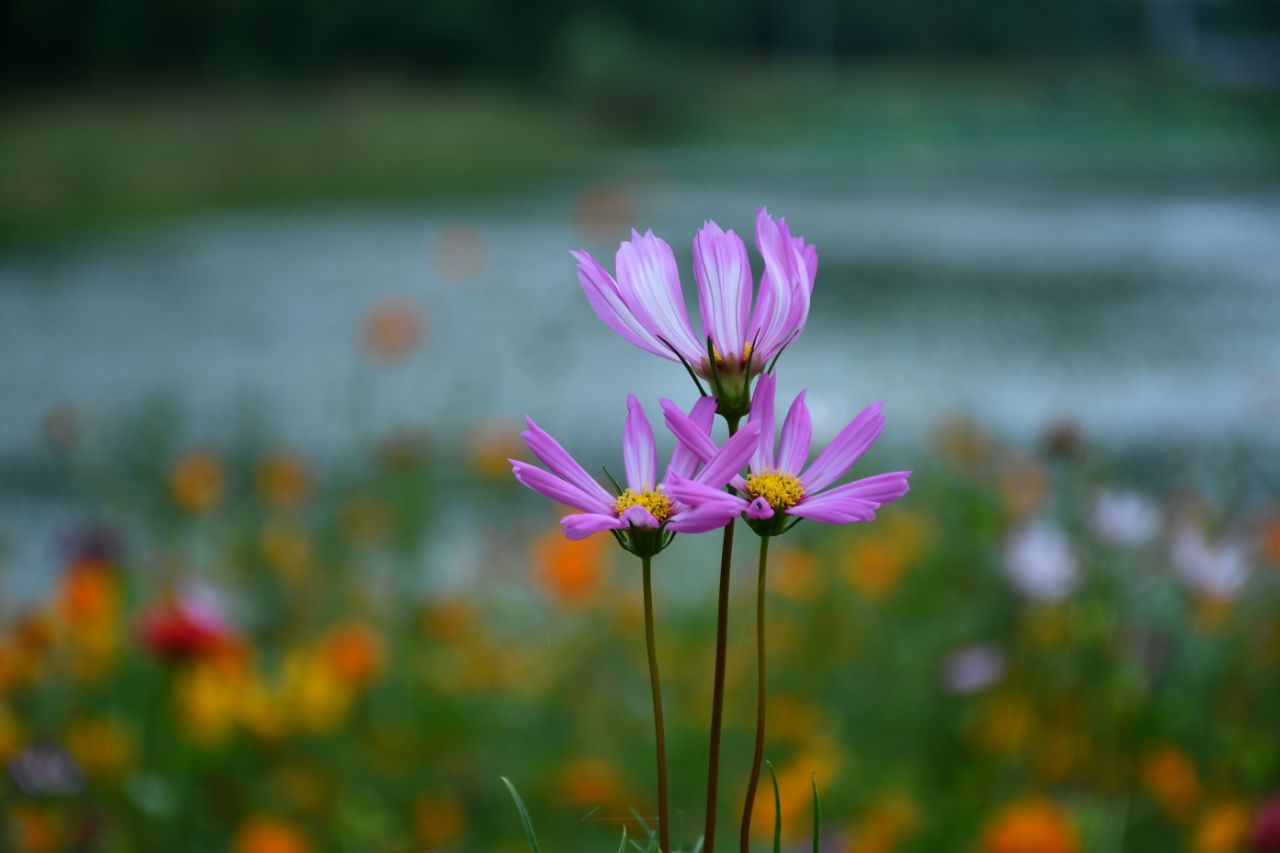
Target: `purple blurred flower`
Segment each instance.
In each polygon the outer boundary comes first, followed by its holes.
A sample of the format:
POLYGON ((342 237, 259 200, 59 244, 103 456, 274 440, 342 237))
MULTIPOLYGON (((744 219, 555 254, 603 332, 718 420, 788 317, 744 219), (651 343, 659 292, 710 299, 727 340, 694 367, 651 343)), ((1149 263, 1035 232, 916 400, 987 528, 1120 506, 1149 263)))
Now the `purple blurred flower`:
MULTIPOLYGON (((872 404, 855 417, 808 466, 812 425, 803 390, 794 400, 782 427, 776 455, 774 407, 776 379, 769 373, 760 378, 751 407, 748 425, 760 427, 747 478, 736 477, 731 481, 741 496, 735 498, 755 530, 763 535, 775 535, 789 529, 788 515, 792 524, 803 518, 835 524, 874 520, 877 508, 903 496, 909 489, 910 471, 889 472, 828 488, 852 466, 879 436, 884 424, 880 403, 872 404)), ((715 448, 709 437, 669 400, 661 401, 668 426, 700 459, 709 459, 715 448)), ((679 476, 668 483, 668 489, 675 497, 697 494, 679 476)))
POLYGON ((1249 567, 1243 547, 1238 544, 1210 545, 1201 529, 1187 525, 1173 539, 1171 556, 1173 567, 1181 579, 1197 593, 1217 599, 1233 599, 1248 580, 1249 567))
POLYGON ((816 249, 791 233, 784 219, 773 219, 763 206, 757 212, 754 241, 764 260, 764 271, 752 306, 752 276, 745 243, 733 230, 726 231, 708 220, 693 238, 693 263, 704 335, 695 334, 689 322, 676 261, 669 245, 650 231, 642 235, 633 230, 631 240, 622 243, 615 257, 616 279, 588 253, 576 250, 579 278, 591 307, 608 326, 639 348, 674 361, 682 360, 705 378, 714 380, 716 371, 749 377, 760 370, 804 329, 817 267, 816 249), (710 337, 717 363, 712 366, 705 341, 710 337))
POLYGON ((1047 521, 1037 520, 1018 529, 1006 540, 1004 569, 1007 576, 1017 590, 1026 597, 1039 601, 1060 601, 1070 596, 1078 586, 1080 578, 1078 565, 1067 536, 1059 527, 1047 521))
MULTIPOLYGON (((662 482, 656 479, 656 450, 653 430, 638 399, 629 394, 623 440, 626 487, 620 494, 612 494, 586 472, 559 443, 530 419, 522 436, 531 451, 549 470, 518 460, 510 460, 517 480, 531 489, 583 512, 566 516, 560 521, 566 537, 579 540, 603 530, 627 533, 631 547, 644 532, 699 533, 722 527, 739 513, 738 499, 722 489, 743 467, 758 436, 758 427, 745 428, 702 461, 678 442, 662 482), (669 489, 673 479, 690 485, 683 496, 677 497, 669 489)), ((694 406, 686 417, 708 442, 715 411, 714 399, 703 397, 694 406)))
POLYGON ((1116 547, 1137 548, 1150 542, 1159 531, 1162 520, 1160 508, 1152 501, 1137 492, 1105 489, 1097 494, 1090 520, 1092 529, 1103 542, 1116 547))
POLYGON ((998 648, 987 645, 972 645, 957 650, 948 656, 943 666, 942 679, 943 687, 950 692, 960 694, 967 694, 979 692, 995 684, 1003 677, 1005 670, 1005 657, 998 648))

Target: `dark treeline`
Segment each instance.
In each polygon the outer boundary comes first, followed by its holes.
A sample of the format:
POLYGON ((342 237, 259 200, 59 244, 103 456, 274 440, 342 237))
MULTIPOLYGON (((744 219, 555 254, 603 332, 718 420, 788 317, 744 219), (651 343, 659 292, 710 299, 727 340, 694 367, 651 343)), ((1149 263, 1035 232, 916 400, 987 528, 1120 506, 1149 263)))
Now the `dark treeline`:
POLYGON ((638 43, 710 54, 794 53, 831 57, 923 56, 949 58, 1007 58, 1130 55, 1148 48, 1148 4, 1186 3, 1194 17, 1236 33, 1280 29, 1280 3, 1273 0, 1222 0, 1207 5, 1190 0, 900 0, 852 3, 835 0, 601 0, 542 0, 530 3, 499 0, 0 0, 0 65, 9 84, 150 80, 164 74, 181 80, 303 76, 360 70, 431 74, 479 70, 499 76, 534 79, 558 68, 565 52, 583 49, 601 30, 622 33, 638 43))

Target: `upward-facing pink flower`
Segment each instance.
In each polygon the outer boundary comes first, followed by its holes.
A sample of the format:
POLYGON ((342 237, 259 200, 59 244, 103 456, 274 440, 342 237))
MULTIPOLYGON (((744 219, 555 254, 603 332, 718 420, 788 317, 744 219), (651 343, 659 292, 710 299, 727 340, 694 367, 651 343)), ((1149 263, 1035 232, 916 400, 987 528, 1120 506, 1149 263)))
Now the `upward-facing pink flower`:
MULTIPOLYGON (((747 478, 736 477, 731 481, 739 495, 738 505, 754 528, 763 535, 777 535, 802 518, 836 524, 874 520, 876 509, 903 496, 909 489, 910 470, 880 474, 832 487, 874 442, 885 425, 880 403, 872 404, 858 414, 808 466, 812 426, 803 390, 795 399, 785 419, 775 453, 776 438, 774 410, 775 378, 767 373, 759 380, 750 410, 748 425, 760 427, 747 478)), ((668 400, 661 401, 668 426, 697 457, 706 458, 714 449, 714 443, 696 428, 696 424, 668 400)), ((677 499, 701 493, 701 489, 676 476, 668 481, 668 492, 677 499)))
POLYGON ((734 231, 721 229, 714 221, 707 221, 693 239, 693 262, 703 333, 695 333, 690 323, 675 259, 669 244, 649 231, 642 235, 633 230, 631 240, 622 243, 616 255, 616 279, 587 252, 574 252, 581 284, 593 311, 611 328, 636 346, 665 358, 683 362, 700 375, 716 384, 722 380, 740 394, 745 412, 746 384, 804 330, 819 259, 813 246, 792 235, 784 219, 771 217, 763 206, 756 216, 755 242, 765 264, 754 298, 751 268, 744 242, 734 231))
POLYGON ((559 443, 530 419, 522 436, 531 451, 549 470, 518 460, 510 460, 517 480, 535 491, 583 512, 566 516, 561 523, 566 536, 578 540, 604 530, 626 533, 628 548, 657 551, 666 544, 658 534, 706 532, 724 526, 740 512, 736 498, 723 488, 740 471, 753 451, 760 427, 747 427, 717 449, 709 437, 716 407, 712 398, 701 398, 686 416, 689 427, 712 443, 712 452, 701 458, 678 441, 662 481, 657 480, 655 435, 642 407, 634 395, 628 395, 623 441, 626 488, 616 495, 597 482, 559 443), (685 497, 677 498, 668 490, 668 483, 677 478, 689 485, 685 497))

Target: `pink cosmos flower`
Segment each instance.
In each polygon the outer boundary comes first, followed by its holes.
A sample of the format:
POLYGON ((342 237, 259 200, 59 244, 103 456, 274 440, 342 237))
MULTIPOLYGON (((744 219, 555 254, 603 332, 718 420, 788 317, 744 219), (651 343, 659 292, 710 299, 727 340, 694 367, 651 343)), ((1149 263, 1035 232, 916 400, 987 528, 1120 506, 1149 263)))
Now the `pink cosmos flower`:
POLYGON ((587 252, 575 251, 580 282, 592 308, 608 326, 638 347, 665 358, 683 362, 705 378, 715 381, 717 372, 749 378, 761 370, 802 331, 806 322, 818 263, 815 247, 792 235, 784 219, 771 217, 763 206, 756 218, 755 243, 764 261, 764 270, 753 302, 751 269, 744 241, 732 230, 726 231, 708 220, 693 239, 693 263, 704 335, 695 334, 689 322, 676 261, 669 245, 650 231, 642 235, 633 230, 631 240, 622 243, 616 255, 616 279, 587 252), (708 353, 707 338, 715 350, 708 353))
POLYGON ((527 487, 583 512, 569 515, 560 521, 566 537, 579 540, 605 529, 627 537, 623 546, 657 552, 670 540, 653 534, 706 532, 723 526, 740 513, 739 500, 723 488, 743 468, 758 438, 759 427, 746 428, 717 449, 709 436, 715 413, 715 403, 709 396, 699 400, 685 417, 689 428, 703 437, 713 450, 702 459, 678 441, 662 481, 656 479, 656 454, 654 433, 643 408, 634 395, 628 395, 623 442, 626 488, 615 495, 590 476, 556 440, 530 420, 522 436, 531 451, 549 470, 518 460, 510 460, 516 479, 527 487), (676 498, 669 490, 669 483, 676 479, 689 485, 684 498, 676 498))
MULTIPOLYGON (((775 379, 770 373, 761 376, 752 403, 747 427, 759 426, 759 434, 747 477, 734 477, 731 482, 739 494, 736 502, 756 531, 766 536, 781 533, 803 518, 834 524, 874 520, 876 509, 907 494, 910 471, 889 472, 831 487, 877 439, 885 423, 879 403, 872 404, 855 417, 807 467, 812 428, 803 390, 795 399, 783 423, 776 454, 774 409, 775 379)), ((667 426, 700 459, 706 459, 715 449, 708 436, 669 400, 662 400, 667 426)), ((678 476, 668 479, 667 490, 676 500, 687 500, 703 493, 701 487, 678 476)))

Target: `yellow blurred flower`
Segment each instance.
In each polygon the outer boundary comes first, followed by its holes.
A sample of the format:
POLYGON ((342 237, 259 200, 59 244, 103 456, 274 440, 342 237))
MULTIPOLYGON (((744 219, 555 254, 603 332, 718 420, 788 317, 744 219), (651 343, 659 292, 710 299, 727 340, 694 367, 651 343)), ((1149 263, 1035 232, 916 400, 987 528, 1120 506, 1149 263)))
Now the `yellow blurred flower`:
POLYGON ((73 721, 66 738, 66 749, 73 755, 85 773, 91 777, 102 779, 115 779, 121 777, 133 762, 135 751, 134 740, 124 727, 112 720, 103 718, 86 718, 73 721))
POLYGON ((308 853, 312 849, 302 831, 293 823, 280 818, 268 816, 257 816, 244 823, 236 834, 234 845, 234 853, 308 853))
POLYGON ((310 491, 312 484, 312 475, 307 463, 302 457, 286 452, 277 452, 263 459, 257 467, 255 474, 255 482, 259 492, 268 503, 279 509, 286 510, 294 508, 302 502, 310 491))
POLYGON ((23 744, 22 732, 17 717, 4 705, 0 703, 0 765, 5 762, 22 748, 23 744))
POLYGON ((920 819, 919 807, 911 797, 899 793, 882 797, 873 803, 855 827, 854 842, 851 853, 893 853, 913 835, 919 825, 920 819))
POLYGON ((1054 648, 1062 646, 1070 638, 1076 619, 1076 612, 1069 603, 1041 603, 1026 610, 1020 628, 1022 635, 1029 644, 1045 648, 1054 648))
POLYGON ((410 298, 389 298, 371 308, 365 318, 362 333, 363 345, 366 353, 380 360, 390 362, 404 357, 418 344, 423 332, 423 322, 419 306, 410 298))
POLYGON ((224 742, 234 731, 237 721, 246 684, 246 674, 239 667, 222 660, 215 659, 200 661, 180 671, 175 679, 173 688, 181 729, 191 742, 201 746, 210 747, 224 742))
POLYGON ((385 648, 381 635, 370 626, 359 622, 348 622, 331 629, 322 642, 323 653, 330 667, 338 677, 354 687, 362 687, 374 679, 381 673, 385 663, 385 648))
POLYGON ((831 724, 822 708, 810 701, 786 694, 770 697, 768 712, 768 728, 769 736, 772 741, 801 745, 811 744, 825 736, 823 733, 831 731, 831 724))
POLYGON ((874 527, 849 534, 850 542, 841 561, 842 574, 847 583, 869 600, 876 601, 884 599, 895 590, 905 570, 921 556, 929 529, 922 517, 909 511, 895 510, 874 527))
POLYGON ((1043 798, 1029 797, 1015 802, 1005 807, 988 825, 983 837, 983 853, 1076 853, 1080 848, 1076 830, 1065 814, 1051 802, 1043 798))
POLYGON ((1034 708, 1028 699, 1018 694, 1005 692, 993 695, 982 707, 975 732, 978 742, 989 751, 999 754, 1009 755, 1017 753, 1027 744, 1035 724, 1034 708))
POLYGON ((773 560, 776 567, 771 573, 772 586, 776 593, 790 600, 802 603, 812 602, 822 593, 826 585, 826 576, 822 571, 818 558, 810 553, 796 548, 784 547, 779 549, 773 560))
POLYGON ((1201 795, 1201 786, 1195 766, 1188 757, 1175 746, 1166 744, 1149 751, 1143 760, 1142 775, 1144 784, 1155 796, 1168 817, 1177 822, 1189 821, 1201 795))
POLYGON ((1226 801, 1212 804, 1206 808, 1196 828, 1191 845, 1192 853, 1246 853, 1252 821, 1251 811, 1246 804, 1235 801, 1226 801))
POLYGON ((415 827, 419 840, 424 844, 432 847, 450 844, 458 839, 465 826, 465 812, 457 799, 447 793, 430 793, 421 795, 415 803, 414 812, 415 827))
POLYGON ((170 472, 170 484, 175 502, 182 508, 193 513, 207 512, 219 502, 223 492, 223 471, 218 458, 208 451, 191 451, 179 458, 170 472))
POLYGON ((579 758, 568 763, 560 773, 557 788, 560 797, 566 804, 577 807, 623 807, 629 804, 630 799, 616 765, 604 758, 579 758))
POLYGON ((511 477, 511 465, 508 459, 520 456, 526 450, 519 438, 519 429, 510 423, 496 423, 478 424, 470 431, 466 449, 469 460, 474 469, 483 476, 494 479, 505 479, 511 477))
POLYGON ((305 578, 311 565, 313 549, 312 541, 306 529, 296 523, 285 521, 271 521, 264 525, 260 534, 260 545, 264 559, 285 581, 298 582, 305 578))
POLYGON ((577 541, 567 539, 557 526, 555 530, 547 533, 535 540, 532 551, 536 580, 553 600, 561 606, 570 607, 583 604, 595 597, 601 587, 606 565, 606 548, 612 544, 607 537, 597 536, 577 541))
POLYGON ((323 655, 305 651, 292 653, 286 658, 281 689, 293 723, 302 730, 313 733, 326 733, 334 731, 344 722, 354 699, 352 687, 339 678, 323 655))
POLYGON ((367 494, 355 494, 344 502, 340 515, 341 527, 347 539, 356 544, 368 545, 375 544, 385 539, 392 523, 391 511, 381 499, 367 494))

